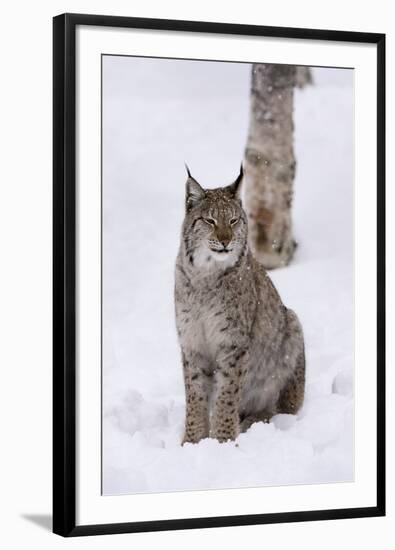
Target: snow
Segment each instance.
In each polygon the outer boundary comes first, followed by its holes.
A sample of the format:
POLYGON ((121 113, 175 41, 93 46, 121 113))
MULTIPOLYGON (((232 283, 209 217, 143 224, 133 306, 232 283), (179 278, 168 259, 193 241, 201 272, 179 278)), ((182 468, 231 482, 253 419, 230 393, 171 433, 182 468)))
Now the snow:
POLYGON ((296 310, 304 326, 307 361, 306 399, 298 416, 276 415, 270 424, 256 423, 235 442, 222 444, 210 439, 181 447, 185 405, 180 353, 175 330, 173 294, 175 260, 184 208, 185 161, 203 186, 211 187, 228 184, 237 175, 246 140, 248 121, 250 65, 246 64, 103 57, 103 465, 103 495, 149 492, 353 481, 353 76, 350 70, 314 69, 315 85, 295 92, 295 141, 297 164, 294 211, 295 233, 299 246, 292 266, 269 272, 286 305, 296 310))

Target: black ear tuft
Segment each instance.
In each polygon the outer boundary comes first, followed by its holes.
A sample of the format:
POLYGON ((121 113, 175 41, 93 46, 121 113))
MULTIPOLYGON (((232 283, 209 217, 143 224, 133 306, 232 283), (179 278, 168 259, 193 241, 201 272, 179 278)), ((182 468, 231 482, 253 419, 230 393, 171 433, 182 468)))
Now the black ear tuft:
POLYGON ((190 178, 192 177, 188 166, 185 161, 184 163, 187 173, 188 177, 190 178))
POLYGON ((240 198, 241 186, 242 181, 244 176, 244 172, 243 165, 242 162, 240 166, 240 171, 238 176, 234 182, 230 185, 227 188, 232 195, 237 198, 240 198))

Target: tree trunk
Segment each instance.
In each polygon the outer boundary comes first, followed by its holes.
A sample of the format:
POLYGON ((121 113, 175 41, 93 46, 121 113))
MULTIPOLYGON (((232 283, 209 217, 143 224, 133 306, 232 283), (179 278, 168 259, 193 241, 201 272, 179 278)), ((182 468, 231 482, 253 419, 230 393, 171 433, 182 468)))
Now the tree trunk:
POLYGON ((263 64, 253 64, 252 71, 250 117, 249 133, 245 155, 246 207, 249 218, 249 233, 250 245, 257 259, 268 269, 286 265, 292 258, 296 245, 293 238, 291 212, 294 178, 296 165, 293 146, 293 95, 295 86, 303 86, 311 81, 309 68, 283 65, 263 64))
POLYGON ((296 71, 296 86, 300 88, 304 88, 306 85, 314 83, 313 82, 310 67, 306 66, 297 66, 296 71))

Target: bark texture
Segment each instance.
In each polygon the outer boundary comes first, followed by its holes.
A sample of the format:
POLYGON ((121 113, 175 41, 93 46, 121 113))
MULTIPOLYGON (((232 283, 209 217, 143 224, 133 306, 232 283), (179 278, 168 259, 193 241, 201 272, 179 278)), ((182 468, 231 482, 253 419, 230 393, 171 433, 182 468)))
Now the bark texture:
POLYGON ((312 74, 309 66, 297 66, 296 73, 296 83, 297 87, 302 88, 304 88, 306 85, 313 84, 312 74))
POLYGON ((291 212, 296 161, 294 156, 293 139, 293 95, 295 86, 303 86, 312 80, 308 68, 283 65, 263 64, 254 64, 252 68, 250 116, 249 131, 245 155, 245 195, 246 207, 249 219, 249 235, 250 245, 257 259, 268 269, 288 264, 292 258, 296 245, 293 237, 291 212))

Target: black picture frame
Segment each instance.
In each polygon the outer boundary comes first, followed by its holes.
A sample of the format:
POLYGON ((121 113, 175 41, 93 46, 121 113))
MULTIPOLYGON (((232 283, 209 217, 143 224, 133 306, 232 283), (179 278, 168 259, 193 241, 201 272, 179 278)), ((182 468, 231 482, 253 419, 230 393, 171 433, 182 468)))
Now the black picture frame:
POLYGON ((63 14, 53 18, 53 532, 63 536, 75 536, 260 524, 353 518, 385 515, 385 35, 381 34, 217 23, 79 14, 63 14), (76 91, 76 25, 85 25, 242 35, 377 44, 377 319, 377 504, 370 507, 218 517, 184 518, 169 520, 89 525, 76 525, 76 274, 76 91))

